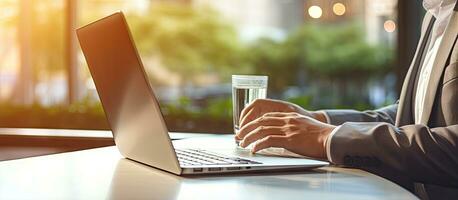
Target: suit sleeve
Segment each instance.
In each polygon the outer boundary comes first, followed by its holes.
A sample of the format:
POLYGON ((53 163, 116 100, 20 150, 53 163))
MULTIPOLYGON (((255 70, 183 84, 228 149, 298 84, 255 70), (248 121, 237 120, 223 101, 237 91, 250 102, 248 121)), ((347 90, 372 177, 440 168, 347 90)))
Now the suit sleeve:
POLYGON ((362 111, 350 110, 322 110, 326 116, 329 124, 336 125, 340 125, 346 122, 384 122, 392 124, 396 124, 395 123, 396 116, 398 105, 397 103, 392 105, 381 108, 377 110, 362 111))
POLYGON ((369 171, 384 177, 390 177, 390 174, 395 176, 404 175, 414 182, 418 182, 457 187, 458 183, 458 125, 434 128, 429 128, 423 125, 409 125, 398 128, 388 123, 354 123, 351 122, 342 124, 335 133, 330 143, 330 156, 333 163, 363 169, 369 171))

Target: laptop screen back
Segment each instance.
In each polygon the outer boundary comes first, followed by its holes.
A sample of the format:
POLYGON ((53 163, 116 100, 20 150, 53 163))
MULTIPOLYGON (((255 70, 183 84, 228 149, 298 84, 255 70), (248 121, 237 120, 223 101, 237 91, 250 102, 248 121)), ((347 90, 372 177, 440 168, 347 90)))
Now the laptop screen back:
POLYGON ((99 96, 115 139, 115 143, 123 156, 149 165, 179 174, 181 171, 172 145, 169 137, 167 128, 160 110, 158 102, 149 83, 144 69, 133 41, 127 23, 121 11, 78 29, 77 34, 80 44, 87 62, 99 96))

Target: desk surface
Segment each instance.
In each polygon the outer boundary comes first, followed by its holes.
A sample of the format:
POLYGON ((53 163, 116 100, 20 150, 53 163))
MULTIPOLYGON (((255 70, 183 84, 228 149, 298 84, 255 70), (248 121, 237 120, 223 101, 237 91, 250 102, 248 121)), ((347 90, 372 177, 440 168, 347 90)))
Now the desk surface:
MULTIPOLYGON (((160 199, 247 199, 251 200, 260 199, 365 199, 416 199, 416 197, 402 188, 382 178, 360 170, 331 167, 325 167, 313 170, 300 172, 262 173, 181 177, 122 158, 115 146, 95 149, 9 161, 0 162, 0 199, 160 199)), ((201 137, 196 144, 201 143, 206 137, 201 137)), ((215 138, 208 138, 209 143, 215 138)))

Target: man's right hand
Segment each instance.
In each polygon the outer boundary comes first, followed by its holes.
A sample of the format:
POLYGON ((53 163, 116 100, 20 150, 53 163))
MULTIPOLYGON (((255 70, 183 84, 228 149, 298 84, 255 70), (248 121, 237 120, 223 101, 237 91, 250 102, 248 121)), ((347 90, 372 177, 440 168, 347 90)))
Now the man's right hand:
MULTIPOLYGON (((313 118, 317 120, 322 122, 327 123, 326 117, 323 112, 317 111, 319 112, 311 112, 306 110, 295 104, 284 101, 268 99, 257 99, 251 103, 251 104, 244 108, 241 114, 240 119, 241 119, 240 123, 240 127, 242 127, 246 124, 262 116, 267 113, 277 112, 286 113, 296 113, 313 118)), ((242 138, 237 138, 240 139, 242 138)))

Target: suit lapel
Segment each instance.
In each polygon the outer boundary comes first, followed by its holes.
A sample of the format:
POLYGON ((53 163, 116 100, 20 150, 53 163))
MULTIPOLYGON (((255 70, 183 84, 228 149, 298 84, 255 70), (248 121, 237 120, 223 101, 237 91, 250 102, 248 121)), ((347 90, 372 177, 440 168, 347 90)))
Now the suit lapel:
POLYGON ((400 126, 411 123, 413 115, 412 114, 412 98, 415 79, 418 70, 421 63, 423 53, 426 48, 428 41, 430 33, 434 24, 434 20, 431 14, 427 13, 424 20, 422 27, 428 27, 422 30, 422 33, 416 51, 415 55, 404 80, 402 88, 398 105, 398 110, 396 118, 396 126, 400 126))
POLYGON ((441 78, 446 65, 447 60, 450 54, 452 48, 457 36, 458 32, 458 15, 456 11, 457 7, 455 5, 455 11, 452 15, 449 23, 447 27, 440 45, 436 58, 434 62, 433 69, 428 85, 423 109, 423 113, 421 117, 421 124, 428 124, 429 119, 432 111, 432 109, 441 78))

